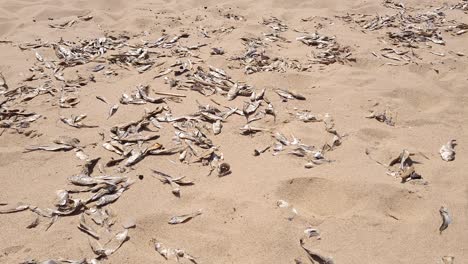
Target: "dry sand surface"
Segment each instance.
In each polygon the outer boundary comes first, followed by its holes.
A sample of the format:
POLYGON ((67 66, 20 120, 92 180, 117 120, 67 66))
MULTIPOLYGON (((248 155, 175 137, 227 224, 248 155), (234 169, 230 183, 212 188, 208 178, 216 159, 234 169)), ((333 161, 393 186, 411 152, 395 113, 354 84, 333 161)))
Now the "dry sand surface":
MULTIPOLYGON (((155 249, 155 241, 165 248, 183 249, 200 263, 333 263, 324 261, 313 262, 301 246, 332 258, 335 263, 443 263, 442 256, 454 256, 454 263, 468 263, 468 135, 468 88, 467 84, 468 26, 467 2, 433 0, 393 2, 351 0, 280 1, 276 0, 205 1, 37 0, 0 0, 0 70, 8 87, 0 87, 0 193, 1 213, 20 202, 30 206, 28 210, 0 215, 0 263, 39 263, 51 259, 98 259, 103 263, 175 263, 177 258, 170 253, 166 261, 155 249), (61 136, 79 138, 79 147, 91 159, 101 157, 88 180, 98 180, 101 175, 124 176, 131 180, 116 185, 100 183, 112 192, 124 191, 118 200, 103 207, 115 212, 115 224, 102 227, 92 221, 89 212, 96 208, 95 201, 74 207, 72 198, 86 201, 94 192, 70 193, 62 209, 54 205, 57 190, 83 190, 87 188, 73 185, 68 178, 79 174, 86 161, 76 157, 77 148, 66 151, 24 151, 29 146, 48 145, 61 136), (126 150, 135 149, 126 157, 107 150, 101 146, 113 138, 123 144, 127 135, 111 133, 111 127, 141 119, 145 112, 155 109, 161 112, 128 130, 130 137, 158 134, 161 138, 127 143, 126 150), (413 165, 405 163, 403 170, 413 169, 423 179, 411 179, 403 184, 398 176, 387 174, 387 163, 404 149, 412 153, 413 165), (99 241, 105 249, 121 244, 113 236, 119 232, 125 243, 108 257, 97 256, 88 243, 96 240, 76 227, 84 211, 86 221, 100 236, 99 241), (248 124, 266 130, 246 135, 239 133, 246 123, 243 108, 253 90, 257 95, 265 88, 265 98, 253 98, 251 107, 261 104, 249 118, 261 118, 248 124), (154 152, 179 146, 187 158, 181 163, 179 155, 148 155, 131 166, 126 166, 127 158, 148 147, 154 152), (225 71, 231 80, 218 83, 192 81, 210 66, 225 71), (149 85, 148 96, 164 100, 138 99, 142 104, 119 104, 123 93, 132 95, 139 84, 149 85), (180 197, 176 197, 153 169, 195 183, 180 187, 180 197), (451 139, 457 139, 455 160, 448 162, 441 159, 439 149, 451 139), (65 124, 60 118, 87 114, 82 123, 98 127, 76 128, 65 124), (199 211, 203 212, 186 223, 169 225, 170 217, 199 211), (438 209, 443 205, 447 208, 453 220, 446 230, 439 232, 442 219, 438 209), (282 100, 275 89, 286 89, 304 96, 306 100, 282 100), (87 47, 90 57, 73 58, 84 44, 103 37, 108 38, 87 47), (230 163, 232 173, 219 178, 217 163, 230 163), (306 110, 320 121, 303 123, 296 114, 306 110), (383 122, 367 117, 372 109, 392 120, 383 122), (231 90, 237 82, 241 94, 229 101, 226 91, 231 90), (215 119, 222 119, 222 132, 216 135, 211 129, 215 119), (303 231, 308 228, 318 229, 320 236, 307 237, 303 231), (25 119, 21 114, 34 113, 42 116, 32 122, 25 119), (63 100, 77 96, 79 103, 71 107, 63 100), (283 146, 275 137, 277 131, 289 140, 283 146), (125 157, 120 164, 106 168, 106 162, 125 157), (173 118, 190 115, 194 119, 170 121, 169 111, 173 118), (124 229, 121 224, 135 220, 136 228, 124 229), (310 36, 311 46, 295 39, 302 36, 310 36), (109 108, 119 103, 118 111, 108 119, 109 108), (213 47, 223 48, 223 55, 210 55, 213 47), (187 96, 177 98, 159 95, 155 91, 187 96), (222 111, 209 113, 200 108, 208 105, 222 111), (35 208, 54 210, 39 217, 35 208), (257 157, 253 150, 267 147, 272 147, 257 157), (174 71, 158 78, 153 77, 167 69, 174 71), (203 158, 202 153, 214 147, 216 151, 203 158), (240 110, 226 118, 229 107, 240 110), (277 206, 280 199, 289 203, 287 208, 277 206), (25 228, 38 218, 38 227, 25 228), (46 230, 51 220, 60 213, 55 223, 46 230), (96 96, 105 97, 109 104, 99 101, 96 96), (331 142, 334 137, 342 144, 335 146, 331 142), (409 35, 400 35, 405 26, 409 35), (327 141, 332 148, 322 148, 327 141), (309 161, 314 168, 304 168, 309 161)), ((179 261, 190 263, 186 255, 179 261)))

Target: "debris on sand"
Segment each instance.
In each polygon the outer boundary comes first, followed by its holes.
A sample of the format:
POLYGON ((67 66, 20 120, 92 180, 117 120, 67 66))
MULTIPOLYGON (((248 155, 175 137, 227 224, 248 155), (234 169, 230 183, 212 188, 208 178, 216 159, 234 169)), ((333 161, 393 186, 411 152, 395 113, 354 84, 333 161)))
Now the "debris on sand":
POLYGON ((442 206, 439 210, 440 216, 441 214, 442 222, 442 223, 439 229, 440 233, 441 235, 443 231, 448 228, 449 224, 451 224, 452 220, 452 219, 449 213, 447 208, 444 206, 442 206))
POLYGON ((455 152, 454 148, 457 144, 456 145, 456 140, 450 140, 449 142, 441 147, 439 151, 441 158, 445 161, 453 161, 455 158, 455 152))

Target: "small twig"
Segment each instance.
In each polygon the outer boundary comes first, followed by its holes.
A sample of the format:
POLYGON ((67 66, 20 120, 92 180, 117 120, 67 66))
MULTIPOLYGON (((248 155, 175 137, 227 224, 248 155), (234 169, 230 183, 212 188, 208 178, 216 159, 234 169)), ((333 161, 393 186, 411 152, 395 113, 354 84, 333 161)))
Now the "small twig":
POLYGON ((159 95, 163 95, 175 97, 186 97, 186 95, 177 94, 173 93, 160 92, 154 91, 155 94, 159 95))

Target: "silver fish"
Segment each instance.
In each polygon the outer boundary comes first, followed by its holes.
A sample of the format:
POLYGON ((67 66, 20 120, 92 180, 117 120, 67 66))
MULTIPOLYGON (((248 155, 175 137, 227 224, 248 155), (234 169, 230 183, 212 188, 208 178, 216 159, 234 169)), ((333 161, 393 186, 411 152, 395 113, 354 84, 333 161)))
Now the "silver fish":
POLYGON ((59 190, 55 192, 57 197, 56 200, 54 204, 55 205, 59 207, 61 206, 65 206, 69 200, 69 195, 68 191, 64 190, 59 190))
POLYGON ((73 149, 74 147, 69 145, 55 144, 51 145, 37 146, 27 146, 26 149, 28 151, 42 150, 47 151, 67 151, 73 149))
POLYGON ((0 214, 5 214, 18 212, 26 210, 30 208, 30 206, 28 205, 19 203, 19 204, 16 205, 12 207, 6 208, 0 207, 0 214))
POLYGON ((78 226, 78 230, 79 229, 84 232, 88 234, 97 239, 99 239, 99 236, 97 232, 90 226, 86 223, 85 217, 83 213, 80 216, 80 221, 78 226))
POLYGON ((442 219, 442 223, 439 229, 440 233, 441 235, 443 230, 444 231, 452 221, 452 219, 449 213, 447 208, 443 206, 442 206, 439 211, 440 214, 442 219))
POLYGON ((168 223, 173 225, 178 224, 184 223, 192 219, 197 216, 201 215, 202 214, 202 210, 200 209, 196 211, 196 212, 188 214, 177 216, 172 216, 168 223))
POLYGON ((126 188, 121 187, 115 194, 106 195, 101 197, 96 203, 97 207, 101 207, 110 203, 112 203, 119 199, 119 198, 126 189, 126 188))
POLYGON ((217 135, 221 133, 222 125, 221 121, 219 120, 218 120, 212 124, 213 132, 216 136, 217 135))

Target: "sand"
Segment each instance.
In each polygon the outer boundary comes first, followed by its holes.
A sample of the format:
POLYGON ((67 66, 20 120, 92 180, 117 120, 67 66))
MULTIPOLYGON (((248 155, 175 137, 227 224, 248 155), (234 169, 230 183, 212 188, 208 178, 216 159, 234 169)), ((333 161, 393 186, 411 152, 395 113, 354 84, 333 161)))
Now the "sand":
MULTIPOLYGON (((394 14, 397 10, 384 7, 380 1, 278 1, 274 0, 208 1, 105 1, 67 1, 61 0, 9 1, 1 0, 0 5, 0 40, 10 41, 0 43, 0 69, 11 88, 20 86, 36 61, 33 50, 21 51, 16 44, 39 41, 56 42, 61 39, 75 41, 100 37, 107 33, 128 35, 135 44, 142 40, 156 40, 164 31, 172 36, 181 32, 191 32, 191 38, 180 40, 184 45, 209 44, 195 52, 209 65, 223 69, 236 80, 243 81, 259 89, 265 88, 278 114, 276 124, 270 116, 259 122, 259 126, 272 128, 288 136, 292 134, 308 144, 319 146, 330 137, 322 123, 303 123, 295 118, 296 109, 334 116, 337 131, 345 136, 341 145, 326 155, 333 162, 305 170, 304 159, 284 154, 273 156, 270 151, 254 158, 253 149, 274 143, 269 133, 260 133, 253 136, 239 135, 239 128, 245 124, 245 118, 235 116, 225 123, 221 134, 211 137, 233 169, 227 177, 207 176, 208 168, 199 164, 182 164, 173 156, 149 156, 123 174, 137 180, 112 207, 120 221, 135 219, 137 227, 129 230, 129 239, 121 248, 101 263, 169 263, 154 250, 154 239, 167 246, 184 249, 203 263, 294 263, 295 258, 310 263, 299 242, 308 226, 318 229, 322 238, 304 238, 306 246, 333 258, 336 263, 441 263, 441 256, 455 256, 455 263, 466 263, 468 256, 468 178, 468 149, 466 144, 468 120, 467 58, 454 53, 468 54, 468 33, 459 36, 442 31, 446 45, 419 43, 420 48, 414 50, 421 59, 403 66, 391 66, 384 63, 403 63, 371 55, 390 45, 384 29, 370 32, 351 22, 338 18, 347 14, 394 14), (335 37, 340 44, 350 46, 356 62, 314 65, 308 71, 260 72, 248 75, 227 58, 244 53, 240 38, 246 36, 259 36, 270 29, 261 23, 263 18, 275 16, 288 25, 288 30, 280 34, 291 43, 277 42, 269 44, 268 51, 277 56, 305 61, 313 49, 294 39, 302 34, 292 30, 318 32, 335 37), (415 166, 428 185, 404 183, 386 173, 386 169, 366 156, 367 148, 375 158, 383 160, 396 156, 404 149, 426 155, 415 166), (152 176, 151 168, 176 176, 186 176, 195 181, 195 185, 183 188, 179 199, 171 194, 170 187, 152 176), (365 117, 376 103, 397 113, 395 127, 365 117), (456 160, 445 163, 438 154, 439 148, 451 139, 457 139, 456 160), (295 89, 308 99, 283 102, 272 90, 276 88, 295 89), (170 225, 166 222, 174 215, 193 212, 203 208, 203 214, 182 225, 170 225), (441 235, 439 209, 443 204, 448 208, 454 222, 441 235), (205 38, 196 29, 202 27, 211 30, 232 27, 234 31, 205 38), (276 206, 279 199, 289 202, 299 214, 289 222, 290 210, 276 206), (76 18, 78 23, 64 29, 49 28, 48 24, 62 22, 76 18), (224 47, 224 56, 210 56, 210 47, 224 47), (242 22, 225 18, 228 13, 244 16, 242 22), (77 15, 93 15, 90 21, 78 20, 77 15), (316 17, 306 22, 300 19, 316 17)), ((45 208, 51 206, 57 190, 70 187, 67 178, 78 172, 83 162, 75 157, 74 152, 23 152, 26 146, 47 143, 62 135, 77 137, 86 147, 85 152, 91 157, 100 157, 104 162, 118 156, 101 148, 101 132, 107 136, 112 125, 139 118, 151 105, 122 105, 112 118, 107 119, 108 106, 96 100, 95 95, 104 96, 112 103, 117 103, 123 92, 130 93, 137 84, 149 84, 153 90, 187 95, 181 103, 167 102, 175 114, 189 114, 196 111, 196 99, 202 104, 213 104, 209 98, 195 92, 171 90, 161 77, 153 81, 153 76, 165 66, 139 74, 133 69, 111 66, 119 75, 105 77, 101 72, 95 73, 96 82, 82 87, 79 92, 80 103, 75 108, 63 109, 56 105, 57 98, 43 95, 17 105, 46 117, 31 124, 31 128, 44 135, 32 139, 8 129, 0 138, 0 202, 12 203, 23 202, 45 208), (59 115, 88 114, 85 124, 98 124, 99 128, 77 129, 59 122, 59 115)), ((19 263, 28 259, 45 260, 63 258, 76 259, 93 257, 86 235, 77 229, 79 216, 62 217, 46 232, 43 224, 33 229, 25 228, 36 216, 30 212, 0 215, 0 263, 19 263)), ((447 2, 438 0, 412 1, 405 1, 405 5, 421 12, 433 10, 447 2)), ((65 69, 65 78, 74 78, 77 72, 87 76, 95 63, 65 69)), ((445 9, 446 18, 468 23, 468 16, 460 10, 445 9)), ((226 105, 241 107, 246 97, 231 101, 214 94, 214 99, 226 105)), ((162 142, 170 142, 173 129, 160 131, 162 142)), ((41 48, 40 53, 46 58, 56 59, 52 49, 41 48)), ((39 86, 45 80, 38 80, 30 85, 39 86)), ((447 1, 449 6, 458 1, 447 1)), ((114 232, 121 229, 117 223, 114 232)))

